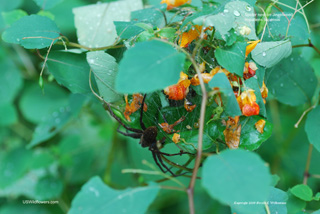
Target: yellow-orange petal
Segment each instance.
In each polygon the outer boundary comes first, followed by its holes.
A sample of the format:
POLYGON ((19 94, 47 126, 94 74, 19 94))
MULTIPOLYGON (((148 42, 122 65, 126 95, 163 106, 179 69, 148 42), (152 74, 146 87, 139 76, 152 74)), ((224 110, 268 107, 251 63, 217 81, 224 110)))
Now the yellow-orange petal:
POLYGON ((262 119, 261 119, 255 123, 255 126, 258 132, 262 134, 264 132, 264 128, 266 123, 266 121, 262 119))
POLYGON ((256 46, 260 41, 261 40, 255 40, 257 41, 252 41, 248 42, 249 46, 248 44, 246 48, 246 52, 245 56, 247 57, 256 46))
POLYGON ((174 133, 172 139, 173 142, 175 143, 179 143, 180 141, 180 134, 174 133))

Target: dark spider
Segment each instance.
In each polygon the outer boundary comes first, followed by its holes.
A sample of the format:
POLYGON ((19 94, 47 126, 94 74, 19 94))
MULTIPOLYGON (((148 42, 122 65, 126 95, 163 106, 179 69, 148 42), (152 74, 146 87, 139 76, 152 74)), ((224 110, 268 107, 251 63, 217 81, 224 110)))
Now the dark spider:
MULTIPOLYGON (((171 154, 165 153, 160 151, 157 144, 158 143, 156 137, 157 139, 158 130, 156 126, 151 126, 147 128, 143 122, 143 107, 141 107, 140 114, 140 125, 142 129, 142 130, 129 127, 122 122, 121 119, 116 116, 113 112, 109 104, 107 102, 108 110, 111 116, 119 122, 119 124, 125 128, 127 132, 123 132, 118 129, 117 131, 122 134, 122 135, 131 137, 136 139, 140 139, 140 143, 143 148, 148 147, 149 149, 152 153, 153 158, 158 167, 160 168, 162 172, 166 173, 168 171, 174 176, 178 176, 172 172, 164 163, 160 155, 171 156, 186 154, 190 154, 191 153, 181 151, 180 149, 180 153, 171 154), (133 133, 128 133, 128 131, 130 131, 133 133), (167 171, 166 171, 162 168, 164 167, 167 171)), ((143 106, 145 101, 146 96, 145 94, 141 105, 142 106, 143 106)), ((164 143, 165 139, 165 136, 160 142, 160 146, 164 143)))

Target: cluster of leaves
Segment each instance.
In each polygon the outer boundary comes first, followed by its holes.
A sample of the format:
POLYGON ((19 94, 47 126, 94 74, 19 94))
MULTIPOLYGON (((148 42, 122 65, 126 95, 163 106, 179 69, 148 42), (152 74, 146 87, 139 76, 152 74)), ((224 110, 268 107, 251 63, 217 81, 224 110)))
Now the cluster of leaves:
MULTIPOLYGON (((0 196, 20 196, 40 200, 63 198, 67 191, 62 179, 73 185, 86 182, 73 199, 69 213, 99 213, 111 210, 115 213, 144 213, 160 191, 160 185, 152 183, 146 186, 118 191, 105 185, 99 177, 91 177, 106 168, 110 171, 110 166, 95 164, 96 170, 88 174, 80 172, 88 167, 112 147, 103 140, 112 138, 107 134, 101 134, 104 128, 110 126, 111 122, 103 120, 104 126, 94 130, 90 122, 102 123, 97 118, 106 117, 101 104, 95 99, 94 95, 105 102, 110 103, 115 114, 130 127, 141 129, 139 107, 129 114, 130 122, 124 113, 129 109, 129 103, 135 102, 133 94, 140 93, 147 94, 144 121, 147 127, 156 125, 160 133, 158 139, 166 138, 165 151, 173 151, 175 146, 170 135, 159 126, 165 122, 172 124, 183 116, 184 120, 174 128, 180 136, 177 145, 184 150, 193 153, 197 153, 199 120, 204 86, 208 96, 204 120, 203 151, 211 156, 203 160, 201 185, 212 198, 227 206, 235 213, 297 213, 306 208, 306 202, 319 201, 319 193, 314 194, 308 185, 297 185, 285 192, 276 187, 278 177, 271 174, 264 161, 255 152, 272 134, 272 124, 268 118, 262 91, 269 89, 272 98, 287 105, 296 106, 304 104, 313 107, 306 120, 305 129, 310 143, 320 152, 319 122, 320 112, 317 90, 318 80, 311 67, 298 51, 291 49, 295 45, 308 43, 310 32, 304 11, 299 2, 282 1, 256 5, 256 0, 236 1, 193 1, 170 5, 170 1, 157 2, 149 1, 150 7, 144 8, 142 0, 129 0, 87 5, 83 2, 74 0, 69 6, 73 13, 78 43, 70 42, 66 36, 70 33, 70 23, 62 24, 56 8, 61 4, 62 0, 48 1, 34 0, 42 10, 36 14, 28 15, 24 10, 13 10, 20 4, 10 3, 4 6, 2 17, 6 28, 2 35, 4 42, 16 44, 19 54, 29 49, 45 60, 38 75, 40 87, 31 81, 27 81, 27 90, 17 98, 23 80, 13 61, 5 61, 6 49, 1 49, 2 71, 0 100, 1 126, 9 127, 17 123, 18 115, 14 102, 19 98, 19 107, 26 123, 35 126, 31 139, 18 139, 15 146, 8 147, 0 158, 0 196), (256 103, 259 112, 252 114, 244 113, 243 105, 256 103), (91 139, 95 139, 94 150, 78 154, 77 149, 84 150, 91 139), (182 99, 174 99, 182 91, 171 94, 170 87, 181 86, 183 94, 182 99), (82 111, 84 105, 97 110, 95 117, 82 111), (265 8, 261 20, 255 21, 253 16, 261 10, 261 6, 265 8), (83 123, 69 125, 80 114, 84 114, 83 123), (254 73, 247 74, 248 62, 255 64, 254 73), (264 17, 281 17, 278 22, 266 22, 264 17), (261 131, 257 130, 257 121, 265 121, 261 131), (188 111, 184 103, 190 103, 195 107, 188 111), (185 80, 192 82, 183 87, 178 84, 185 80), (247 42, 257 41, 249 51, 247 42), (71 93, 52 83, 53 79, 71 93), (27 183, 31 184, 28 189, 19 188, 27 183), (262 202, 249 205, 240 202, 262 202), (282 14, 293 13, 292 19, 282 14), (78 132, 87 133, 80 138, 78 132), (35 110, 34 103, 41 103, 35 110), (123 94, 129 94, 127 102, 123 94), (201 85, 192 83, 199 80, 201 85), (188 77, 182 78, 181 72, 188 77), (279 204, 270 202, 284 202, 279 204)), ((188 170, 194 157, 190 156, 187 160, 180 158, 176 159, 178 163, 186 162, 183 169, 188 170)), ((3 213, 17 212, 21 207, 8 207, 3 213)), ((0 131, 0 136, 7 139, 10 131, 0 131)), ((30 62, 24 64, 31 73, 30 62)), ((104 182, 111 181, 108 172, 104 182)))

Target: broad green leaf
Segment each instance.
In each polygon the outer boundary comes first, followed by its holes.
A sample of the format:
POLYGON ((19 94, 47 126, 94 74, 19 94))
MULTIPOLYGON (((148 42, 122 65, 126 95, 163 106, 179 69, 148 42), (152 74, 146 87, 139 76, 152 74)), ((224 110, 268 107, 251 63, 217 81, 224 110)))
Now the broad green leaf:
MULTIPOLYGON (((287 34, 288 22, 288 21, 286 17, 280 12, 271 15, 269 18, 273 18, 278 17, 276 18, 280 20, 278 21, 272 21, 268 22, 268 26, 263 38, 264 41, 280 40, 284 38, 288 38, 291 41, 292 45, 303 44, 308 43, 308 39, 310 36, 307 25, 305 19, 302 14, 296 13, 293 19, 291 20, 288 32, 287 34)), ((289 20, 292 17, 290 16, 289 20)))
POLYGON ((223 40, 226 40, 226 36, 229 36, 229 31, 233 28, 238 34, 243 27, 248 27, 252 31, 247 35, 241 35, 247 38, 253 40, 257 39, 255 32, 254 8, 247 3, 243 1, 231 1, 224 6, 224 11, 214 15, 205 15, 194 19, 192 23, 206 27, 214 26, 217 32, 219 33, 223 40))
POLYGON ((314 145, 315 148, 319 151, 320 151, 320 131, 319 133, 320 127, 320 119, 319 121, 320 115, 320 106, 318 106, 310 112, 308 113, 305 126, 305 130, 307 134, 309 142, 314 145))
POLYGON ((256 96, 256 103, 259 105, 260 109, 260 110, 259 114, 265 117, 266 117, 266 110, 260 90, 258 81, 254 76, 253 78, 249 78, 249 79, 245 81, 245 86, 251 89, 253 89, 256 96))
POLYGON ((257 40, 257 38, 255 30, 255 17, 254 8, 247 3, 248 2, 240 1, 233 1, 225 5, 224 13, 230 13, 235 17, 234 22, 232 26, 236 32, 240 34, 242 28, 245 27, 250 28, 251 32, 247 35, 243 35, 243 37, 245 37, 251 40, 257 40))
POLYGON ((288 191, 287 194, 288 194, 287 209, 289 214, 294 213, 296 213, 303 210, 306 206, 306 202, 305 201, 298 198, 291 193, 291 191, 288 191))
POLYGON ((82 106, 84 101, 84 97, 80 95, 72 95, 74 96, 70 96, 69 104, 70 105, 65 108, 59 109, 55 112, 54 112, 45 119, 44 118, 43 122, 39 123, 34 132, 31 141, 27 146, 29 148, 33 147, 49 139, 55 135, 73 118, 78 114, 82 106))
POLYGON ((202 173, 202 185, 208 192, 210 196, 224 204, 228 205, 240 212, 256 214, 264 209, 263 204, 248 206, 235 203, 237 202, 262 201, 262 202, 267 200, 269 194, 271 177, 268 169, 265 164, 257 154, 239 149, 235 150, 226 150, 217 155, 210 156, 204 163, 202 173))
POLYGON ((122 60, 119 65, 119 71, 116 80, 116 91, 123 93, 134 93, 138 92, 147 93, 157 90, 163 89, 166 87, 177 83, 185 61, 185 55, 176 50, 170 45, 160 41, 153 40, 139 43, 132 48, 126 51, 122 60))
POLYGON ((274 187, 277 185, 280 179, 280 178, 277 174, 273 174, 272 177, 272 181, 270 185, 274 187))
POLYGON ((102 96, 105 101, 108 102, 115 102, 122 98, 120 94, 115 91, 114 86, 115 78, 118 71, 118 65, 116 62, 115 58, 108 54, 103 51, 100 51, 96 52, 88 52, 87 55, 87 60, 91 68, 99 90, 100 96, 102 96))
POLYGON ((68 96, 65 90, 55 85, 46 83, 43 92, 38 85, 34 84, 29 87, 25 87, 20 100, 19 101, 19 107, 24 117, 29 121, 34 123, 38 123, 42 122, 45 117, 60 108, 63 109, 68 105, 68 96))
POLYGON ((151 24, 154 28, 158 27, 159 28, 163 28, 165 25, 165 21, 164 16, 160 9, 154 8, 147 8, 140 10, 138 10, 131 12, 131 20, 134 21, 142 22, 151 24))
POLYGON ((9 26, 21 18, 28 15, 26 12, 20 9, 16 10, 15 10, 8 12, 2 12, 2 14, 5 24, 9 26))
POLYGON ((223 39, 227 39, 225 37, 225 35, 227 35, 229 30, 231 30, 234 23, 235 18, 233 14, 228 12, 229 13, 221 13, 214 15, 207 15, 196 18, 192 21, 194 24, 199 25, 205 27, 209 27, 214 26, 217 32, 221 35, 223 39))
POLYGON ((10 11, 18 7, 22 4, 23 0, 12 0, 8 1, 1 1, 0 7, 0 11, 10 11))
POLYGON ((9 104, 4 104, 0 105, 0 127, 3 126, 7 126, 12 124, 16 122, 18 118, 18 116, 15 108, 13 104, 11 104, 7 103, 9 104))
POLYGON ((259 148, 261 144, 265 141, 270 137, 272 133, 273 125, 268 121, 264 118, 259 116, 253 116, 249 117, 241 117, 240 124, 241 122, 241 132, 240 143, 239 147, 248 150, 255 150, 259 148), (266 121, 266 122, 263 133, 258 132, 255 126, 255 124, 258 120, 262 119, 266 121))
MULTIPOLYGON (((268 199, 269 200, 266 200, 267 205, 270 211, 270 214, 272 213, 277 214, 287 214, 287 211, 286 202, 288 199, 287 193, 277 188, 271 187, 270 188, 270 193, 268 199)), ((246 212, 240 212, 236 210, 236 205, 234 209, 232 209, 232 213, 241 214, 246 214, 246 212)), ((259 212, 254 213, 256 214, 266 214, 265 208, 259 212)), ((253 203, 266 203, 263 201, 250 201, 253 203)), ((248 203, 246 206, 251 206, 253 205, 248 203)))
POLYGON ((243 75, 243 71, 245 63, 245 56, 246 44, 244 43, 236 43, 230 47, 228 47, 222 48, 218 47, 215 52, 215 56, 219 65, 220 65, 229 71, 229 72, 237 74, 237 75, 242 77, 243 75))
POLYGON ((316 211, 311 214, 320 214, 320 209, 316 211))
POLYGON ((58 4, 64 1, 65 0, 33 0, 42 10, 46 10, 52 8, 58 4))
POLYGON ((219 91, 223 93, 222 98, 223 106, 227 115, 234 117, 242 114, 239 106, 228 79, 224 73, 217 73, 217 74, 213 76, 213 77, 209 83, 209 86, 212 88, 219 88, 219 91))
POLYGON ((72 9, 75 16, 75 24, 77 31, 78 40, 80 44, 88 47, 95 48, 107 46, 112 45, 115 41, 117 37, 116 30, 113 21, 130 21, 130 15, 131 11, 138 10, 143 8, 142 1, 140 0, 125 0, 123 1, 116 1, 108 3, 100 3, 76 8, 72 9))
POLYGON ((0 76, 0 105, 3 105, 8 103, 12 103, 15 97, 19 91, 22 85, 22 79, 21 75, 19 71, 13 63, 12 61, 8 60, 2 61, 0 61, 0 71, 1 69, 0 76))
POLYGON ((258 43, 258 44, 253 50, 251 53, 253 59, 259 64, 267 68, 271 68, 272 67, 278 63, 283 59, 291 55, 292 52, 292 48, 290 40, 284 40, 286 41, 268 42, 264 42, 258 43))
POLYGON ((11 203, 7 203, 0 207, 0 214, 16 214, 20 213, 27 214, 49 214, 48 209, 47 210, 46 206, 39 206, 39 204, 29 204, 27 205, 22 203, 23 199, 19 202, 11 203))
POLYGON ((26 173, 29 168, 29 164, 31 160, 31 154, 30 150, 27 150, 23 148, 18 148, 4 154, 0 156, 0 189, 2 189, 12 184, 19 179, 26 173))
POLYGON ((313 196, 313 194, 312 190, 309 186, 302 184, 298 184, 300 185, 297 185, 290 189, 290 192, 295 196, 301 199, 302 200, 307 201, 311 201, 313 196))
POLYGON ((266 75, 266 84, 270 92, 274 95, 276 99, 282 103, 290 105, 295 106, 303 104, 307 102, 311 102, 313 96, 317 85, 317 79, 310 65, 300 56, 294 53, 290 58, 285 59, 276 66, 272 68, 267 70, 266 75))
POLYGON ((64 86, 69 89, 73 93, 81 93, 86 94, 91 92, 89 85, 89 74, 90 68, 86 60, 86 54, 78 54, 69 52, 59 51, 52 51, 49 55, 47 63, 48 69, 50 73, 54 76, 58 83, 64 86))
POLYGON ((112 211, 112 213, 145 213, 148 207, 154 200, 159 190, 159 186, 154 184, 148 186, 135 188, 130 188, 123 190, 115 190, 105 185, 99 177, 93 177, 84 185, 79 193, 75 197, 72 202, 71 209, 69 210, 69 214, 99 214, 108 212, 112 211))
POLYGON ((136 22, 124 22, 116 21, 114 23, 116 30, 118 36, 122 39, 130 39, 130 38, 135 36, 144 31, 145 31, 144 29, 134 24, 138 23, 136 22))
POLYGON ((55 177, 51 176, 45 176, 38 180, 38 181, 35 187, 35 194, 37 199, 40 200, 45 200, 57 198, 61 195, 63 189, 63 185, 62 181, 55 177))
POLYGON ((28 49, 32 49, 36 48, 39 49, 47 47, 54 43, 59 36, 60 38, 60 30, 52 20, 46 17, 37 15, 31 15, 23 17, 16 22, 11 25, 2 35, 3 40, 10 43, 19 44, 28 49))
MULTIPOLYGON (((0 196, 3 197, 15 197, 24 196, 30 198, 36 198, 35 191, 35 187, 40 177, 44 176, 47 173, 45 169, 40 169, 42 170, 36 169, 38 170, 32 170, 25 174, 17 180, 16 180, 8 186, 4 188, 0 188, 0 196)), ((27 161, 28 165, 31 161, 27 161)))
MULTIPOLYGON (((224 5, 230 2, 236 1, 238 0, 216 0, 213 2, 216 2, 222 5, 224 5)), ((255 5, 256 1, 257 0, 243 0, 243 2, 246 2, 252 5, 253 7, 255 5)))

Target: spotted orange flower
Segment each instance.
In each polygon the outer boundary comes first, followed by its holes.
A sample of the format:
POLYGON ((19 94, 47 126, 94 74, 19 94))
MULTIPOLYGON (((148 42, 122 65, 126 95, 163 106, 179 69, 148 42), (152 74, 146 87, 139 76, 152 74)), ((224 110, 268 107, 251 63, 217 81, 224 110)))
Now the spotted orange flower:
POLYGON ((180 134, 176 133, 174 133, 172 139, 173 142, 177 144, 178 143, 180 142, 180 134))
POLYGON ((239 147, 241 131, 241 124, 239 124, 239 116, 233 117, 235 118, 229 117, 229 118, 226 123, 226 128, 223 132, 223 133, 225 137, 225 141, 227 145, 230 149, 236 149, 239 147))
POLYGON ((244 70, 243 75, 244 79, 248 79, 252 77, 256 74, 256 71, 258 68, 254 62, 246 62, 244 68, 244 70))
POLYGON ((189 90, 190 82, 189 78, 188 80, 188 75, 182 72, 180 72, 180 78, 177 84, 167 87, 164 89, 164 93, 170 98, 168 99, 177 100, 182 100, 186 97, 189 90))
POLYGON ((256 128, 259 133, 263 134, 265 125, 266 123, 266 121, 262 119, 261 119, 255 123, 255 126, 256 128))
POLYGON ((191 0, 162 0, 161 3, 161 4, 166 3, 167 5, 167 10, 169 10, 175 7, 181 6, 182 5, 186 3, 191 3, 191 0))
MULTIPOLYGON (((125 99, 126 105, 124 115, 127 121, 131 122, 130 115, 140 109, 142 103, 143 97, 141 94, 133 94, 133 98, 131 103, 129 104, 127 95, 126 97, 125 95, 125 99)), ((145 102, 142 110, 147 111, 147 106, 145 102)))
POLYGON ((265 84, 263 80, 263 84, 261 88, 260 87, 260 91, 264 102, 265 104, 266 102, 265 98, 266 99, 268 95, 268 89, 265 84))
POLYGON ((259 106, 256 102, 256 95, 254 94, 254 90, 250 89, 246 90, 248 91, 243 91, 237 98, 238 103, 243 115, 248 116, 257 115, 259 114, 260 108, 259 106))

